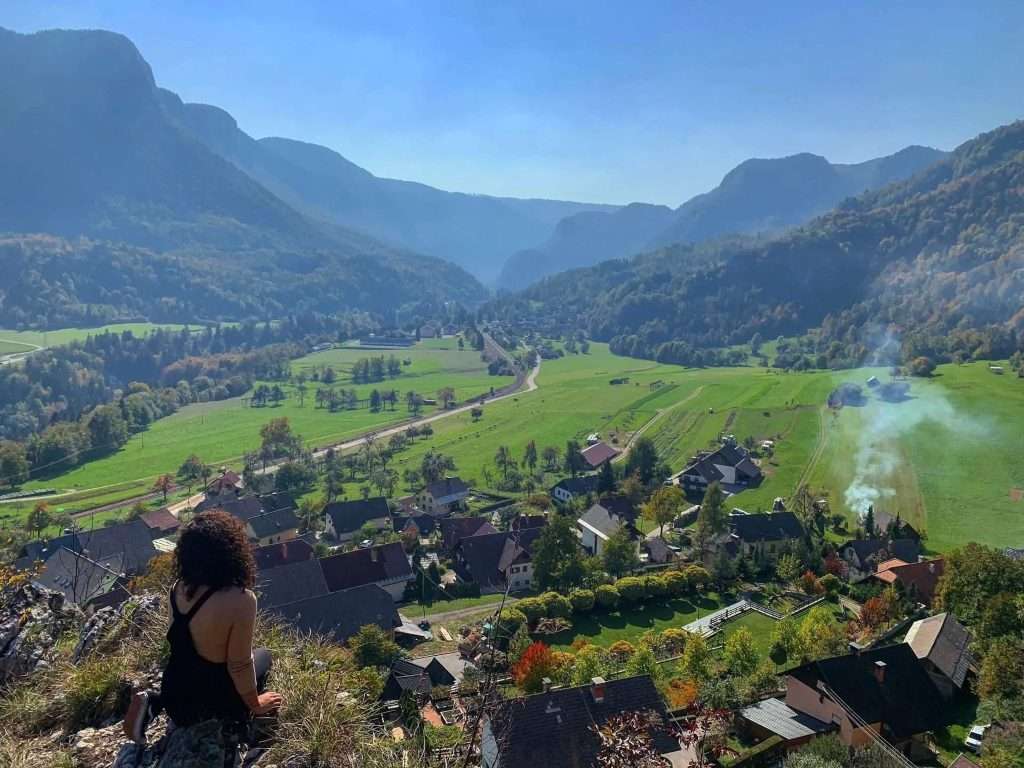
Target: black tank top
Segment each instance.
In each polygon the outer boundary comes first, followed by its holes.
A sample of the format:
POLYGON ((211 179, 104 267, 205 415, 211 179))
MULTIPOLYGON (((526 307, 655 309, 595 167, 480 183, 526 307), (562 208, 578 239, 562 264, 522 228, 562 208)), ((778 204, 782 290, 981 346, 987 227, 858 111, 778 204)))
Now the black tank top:
POLYGON ((212 718, 230 723, 242 722, 248 718, 249 710, 239 695, 228 670, 226 662, 216 663, 203 658, 196 649, 189 627, 191 620, 214 592, 211 588, 201 596, 187 613, 180 612, 175 599, 175 588, 171 588, 170 596, 173 618, 167 637, 170 647, 170 657, 163 674, 161 686, 161 702, 171 720, 179 727, 186 727, 212 718))

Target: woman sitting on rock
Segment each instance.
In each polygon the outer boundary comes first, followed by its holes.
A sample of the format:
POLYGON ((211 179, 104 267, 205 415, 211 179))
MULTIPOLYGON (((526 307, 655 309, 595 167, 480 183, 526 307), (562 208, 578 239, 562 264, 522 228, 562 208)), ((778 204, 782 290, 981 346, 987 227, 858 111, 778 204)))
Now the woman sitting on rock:
POLYGON ((163 709, 176 727, 187 727, 213 718, 222 722, 226 730, 244 726, 252 715, 266 714, 279 708, 283 698, 274 692, 262 692, 270 667, 270 653, 265 649, 252 649, 257 607, 254 593, 255 563, 243 522, 223 511, 215 510, 198 514, 181 531, 175 553, 175 568, 178 578, 169 595, 172 622, 167 636, 171 655, 165 669, 159 694, 148 692, 135 693, 125 720, 125 733, 137 743, 144 744, 146 725, 163 709))

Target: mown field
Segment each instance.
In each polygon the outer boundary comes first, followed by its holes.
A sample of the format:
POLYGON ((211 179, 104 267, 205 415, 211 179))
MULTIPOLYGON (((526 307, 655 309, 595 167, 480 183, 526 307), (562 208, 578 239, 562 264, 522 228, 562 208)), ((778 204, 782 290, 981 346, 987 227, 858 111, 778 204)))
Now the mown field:
MULTIPOLYGON (((593 431, 623 446, 639 431, 650 438, 675 472, 695 451, 714 444, 722 433, 776 441, 775 454, 763 462, 766 479, 761 486, 733 497, 728 504, 751 511, 768 509, 776 496, 788 497, 801 482, 829 498, 833 510, 855 517, 845 497, 854 479, 875 490, 878 510, 896 513, 928 532, 928 547, 941 552, 970 539, 998 546, 1024 546, 1024 433, 1024 381, 1012 375, 994 376, 985 363, 940 366, 933 379, 912 379, 909 399, 899 403, 880 402, 869 390, 866 405, 834 412, 824 407, 829 392, 844 379, 862 383, 871 375, 888 376, 881 370, 787 373, 753 367, 696 370, 610 355, 605 345, 594 343, 588 353, 543 362, 536 391, 486 405, 478 422, 465 412, 433 423, 434 438, 418 442, 392 460, 391 469, 415 468, 430 448, 452 456, 462 477, 481 487, 486 466, 497 477, 493 461, 498 446, 507 445, 518 460, 529 440, 562 450, 568 439, 584 440, 593 431)), ((290 386, 286 402, 277 407, 249 408, 240 399, 191 406, 136 436, 117 454, 32 485, 91 492, 89 496, 141 493, 162 472, 173 471, 191 451, 212 463, 229 463, 257 445, 260 426, 274 416, 289 416, 296 430, 314 445, 326 445, 409 417, 402 403, 393 412, 343 411, 333 414, 314 406, 315 382, 311 382, 304 408, 290 386)), ((362 398, 376 385, 433 395, 441 386, 454 386, 460 401, 506 383, 508 379, 488 376, 476 352, 458 350, 455 340, 428 340, 395 355, 412 361, 394 381, 357 387, 362 398)), ((351 388, 347 372, 356 358, 379 352, 348 348, 324 351, 294 362, 294 370, 332 366, 340 376, 336 386, 351 388)), ((89 506, 84 495, 70 504, 89 506)))

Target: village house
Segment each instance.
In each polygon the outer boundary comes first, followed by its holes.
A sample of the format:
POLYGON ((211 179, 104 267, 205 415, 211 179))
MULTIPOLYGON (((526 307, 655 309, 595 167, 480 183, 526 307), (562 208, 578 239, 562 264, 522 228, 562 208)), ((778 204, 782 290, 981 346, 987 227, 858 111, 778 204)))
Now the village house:
POLYGON ((436 516, 444 516, 464 507, 470 490, 467 484, 457 477, 449 477, 428 484, 421 489, 417 495, 417 504, 421 510, 436 516))
POLYGON ((396 701, 406 692, 410 692, 420 700, 429 696, 432 689, 438 686, 450 687, 461 681, 467 662, 456 653, 416 659, 400 659, 393 662, 386 680, 380 697, 382 701, 396 701))
POLYGON ((563 478, 550 488, 549 494, 556 503, 563 504, 568 504, 579 498, 597 493, 599 479, 597 475, 582 475, 577 477, 563 478))
POLYGON ((142 513, 139 517, 149 530, 153 539, 171 537, 175 535, 180 527, 181 523, 166 507, 161 509, 142 513))
POLYGON ((718 482, 725 493, 736 494, 748 488, 759 485, 763 477, 760 469, 751 458, 746 449, 732 441, 727 441, 719 448, 713 452, 702 452, 691 458, 690 463, 681 471, 670 478, 671 483, 680 487, 688 497, 702 497, 711 483, 718 482))
POLYGON ((393 602, 400 602, 403 598, 406 586, 415 579, 409 560, 400 543, 393 542, 384 545, 358 549, 349 552, 333 555, 319 560, 329 591, 334 591, 372 584, 379 586, 392 596, 393 602))
POLYGON ((479 533, 461 539, 454 549, 455 569, 462 580, 478 583, 482 594, 504 591, 507 587, 511 591, 522 591, 531 587, 533 580, 532 549, 543 528, 533 527, 518 531, 498 532, 486 534, 479 533))
POLYGON ((398 515, 392 518, 393 529, 395 533, 415 535, 419 539, 425 539, 433 535, 439 528, 439 520, 433 516, 425 513, 414 513, 407 515, 398 515))
POLYGON ((248 535, 251 541, 258 546, 269 545, 297 538, 300 523, 295 513, 296 505, 293 497, 286 493, 271 493, 259 495, 246 495, 235 498, 207 498, 197 506, 196 513, 220 508, 245 523, 248 535))
POLYGON ((785 705, 824 723, 834 724, 840 741, 845 745, 860 748, 873 742, 868 729, 880 735, 908 756, 929 753, 926 743, 927 733, 947 724, 952 716, 930 676, 909 645, 901 643, 852 654, 810 662, 787 672, 785 705))
POLYGON ((270 612, 301 633, 324 636, 339 644, 345 643, 364 626, 377 625, 392 639, 396 630, 403 626, 403 621, 397 610, 391 597, 386 590, 374 584, 368 584, 304 598, 288 603, 274 606, 270 612))
POLYGON ((117 605, 129 596, 124 588, 130 578, 144 572, 152 558, 158 553, 151 530, 139 517, 122 523, 69 533, 51 539, 31 541, 22 547, 14 564, 16 570, 37 570, 33 581, 41 586, 62 592, 69 601, 81 607, 97 607, 97 600, 106 605, 117 605))
POLYGON ((843 563, 843 577, 849 581, 855 583, 869 578, 876 570, 880 563, 894 558, 907 562, 916 562, 921 552, 920 541, 911 538, 894 540, 878 538, 872 539, 852 539, 837 547, 837 554, 843 563))
POLYGON ((291 563, 315 559, 316 555, 314 548, 309 542, 301 538, 298 538, 278 543, 255 548, 253 553, 258 571, 267 570, 291 563))
POLYGON ((950 701, 963 689, 968 673, 975 664, 975 660, 970 650, 971 635, 953 614, 944 612, 913 623, 904 640, 921 662, 945 700, 950 701))
POLYGON ((222 470, 221 474, 210 482, 205 490, 207 499, 225 499, 236 498, 241 494, 243 487, 243 483, 242 479, 238 474, 231 470, 222 470))
POLYGON ((254 590, 258 596, 260 609, 270 609, 277 606, 295 602, 302 599, 326 594, 330 592, 319 559, 308 559, 268 568, 258 572, 254 590))
POLYGON ((652 536, 641 539, 639 546, 639 552, 641 563, 650 566, 667 564, 675 561, 679 557, 677 553, 667 541, 660 536, 652 536))
POLYGON ((325 533, 341 544, 352 541, 364 526, 369 526, 379 533, 391 528, 391 512, 387 499, 383 497, 371 497, 371 498, 348 501, 337 501, 327 504, 324 509, 325 525, 325 533))
POLYGON ((899 585, 903 591, 911 600, 930 606, 934 597, 938 582, 944 570, 944 560, 940 558, 931 560, 909 563, 896 558, 881 562, 872 578, 885 585, 899 585))
POLYGON ((619 455, 620 451, 613 447, 602 441, 597 441, 580 451, 580 455, 588 468, 593 471, 600 469, 604 464, 609 462, 619 455))
POLYGON ((664 703, 650 677, 645 675, 611 680, 596 677, 587 685, 564 688, 550 686, 542 693, 505 700, 485 716, 481 739, 482 765, 486 768, 520 768, 525 765, 552 768, 573 768, 596 765, 601 742, 593 727, 599 727, 613 717, 629 713, 643 712, 652 714, 650 737, 658 754, 672 765, 688 764, 678 740, 672 733, 664 703))
POLYGON ((438 520, 438 526, 441 536, 441 551, 449 555, 453 554, 458 544, 464 539, 472 536, 498 533, 497 529, 493 526, 487 518, 480 516, 473 517, 457 517, 438 520))
POLYGON ((640 534, 636 527, 638 511, 631 501, 623 495, 609 495, 601 498, 577 519, 577 532, 580 538, 580 544, 591 555, 601 555, 609 538, 624 527, 632 539, 638 539, 640 534))
POLYGON ((724 549, 729 555, 756 558, 773 561, 794 543, 804 536, 804 529, 796 515, 789 511, 750 514, 737 510, 730 514, 728 520, 729 534, 717 543, 716 550, 724 549))

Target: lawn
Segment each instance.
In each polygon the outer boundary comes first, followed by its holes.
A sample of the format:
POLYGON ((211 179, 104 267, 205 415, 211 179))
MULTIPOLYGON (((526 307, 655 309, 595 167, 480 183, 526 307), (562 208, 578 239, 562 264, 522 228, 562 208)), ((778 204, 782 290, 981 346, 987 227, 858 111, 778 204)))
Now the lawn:
POLYGON ((767 657, 771 643, 770 639, 776 620, 756 611, 750 611, 746 612, 734 619, 729 620, 724 624, 720 633, 714 636, 710 642, 714 645, 726 642, 731 635, 741 628, 749 630, 752 636, 757 650, 760 656, 767 657))
POLYGON ((422 616, 424 606, 426 610, 426 614, 428 619, 432 616, 465 609, 495 605, 501 602, 504 595, 497 593, 475 597, 457 598, 449 600, 439 599, 426 606, 422 603, 408 604, 401 608, 409 613, 415 613, 418 617, 422 616))
POLYGON ((659 632, 671 627, 680 628, 698 618, 698 612, 703 615, 722 607, 717 595, 709 594, 695 599, 681 598, 658 603, 651 602, 638 607, 609 612, 595 611, 589 615, 572 617, 573 629, 553 635, 537 636, 541 640, 555 648, 566 650, 576 641, 581 639, 603 647, 608 647, 621 639, 634 644, 647 631, 659 632))

